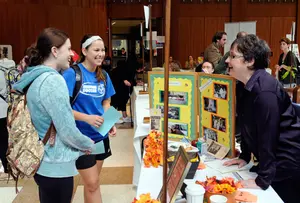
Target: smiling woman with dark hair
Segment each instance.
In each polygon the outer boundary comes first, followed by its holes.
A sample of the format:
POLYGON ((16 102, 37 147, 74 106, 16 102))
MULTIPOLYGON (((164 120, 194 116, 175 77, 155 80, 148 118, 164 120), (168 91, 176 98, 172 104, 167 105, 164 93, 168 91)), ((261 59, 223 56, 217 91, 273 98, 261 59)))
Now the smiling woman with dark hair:
POLYGON ((260 40, 256 35, 249 35, 235 40, 231 46, 230 55, 226 61, 229 67, 229 74, 241 82, 241 86, 237 92, 237 112, 241 125, 241 148, 242 152, 238 159, 231 160, 225 163, 226 166, 237 164, 241 167, 247 164, 250 161, 252 153, 258 160, 260 164, 256 167, 258 175, 255 180, 250 180, 242 181, 242 185, 246 188, 261 188, 265 190, 271 185, 283 200, 288 203, 299 202, 299 197, 298 192, 300 189, 299 183, 300 179, 300 121, 297 115, 289 97, 278 81, 265 71, 269 63, 269 55, 270 49, 264 40, 260 40))
POLYGON ((81 45, 81 50, 80 59, 78 63, 78 67, 82 75, 82 82, 80 90, 75 95, 76 89, 76 84, 77 74, 73 68, 70 68, 63 73, 63 77, 65 78, 69 92, 69 96, 73 99, 72 106, 77 128, 85 135, 90 138, 96 143, 103 142, 105 150, 105 152, 101 154, 85 155, 80 156, 76 161, 76 166, 80 174, 84 184, 84 196, 85 202, 95 202, 100 203, 102 202, 99 184, 99 175, 102 169, 102 166, 105 159, 112 155, 110 146, 109 135, 114 136, 116 135, 116 127, 114 126, 111 128, 108 134, 100 134, 97 129, 103 124, 104 120, 102 116, 106 110, 110 108, 110 99, 115 93, 115 91, 108 73, 102 69, 101 65, 105 57, 105 48, 103 39, 97 35, 84 35, 80 43, 81 45))

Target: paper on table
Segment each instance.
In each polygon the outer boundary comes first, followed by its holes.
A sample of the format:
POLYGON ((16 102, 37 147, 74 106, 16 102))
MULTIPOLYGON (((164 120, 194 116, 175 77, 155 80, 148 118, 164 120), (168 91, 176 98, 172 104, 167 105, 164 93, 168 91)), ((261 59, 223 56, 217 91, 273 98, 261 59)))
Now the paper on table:
POLYGON ((105 136, 114 125, 121 117, 122 116, 114 107, 110 107, 107 111, 106 110, 102 116, 104 120, 103 124, 97 129, 99 133, 103 136, 105 136))
POLYGON ((249 170, 253 165, 254 164, 250 162, 250 163, 245 166, 241 168, 238 168, 238 165, 225 166, 222 164, 226 161, 228 161, 228 159, 226 160, 217 160, 209 162, 206 163, 207 166, 216 170, 222 173, 227 173, 237 171, 249 170))
MULTIPOLYGON (((95 144, 94 145, 92 149, 92 150, 91 154, 103 154, 105 152, 104 145, 103 141, 101 141, 95 144)), ((81 151, 80 154, 80 156, 85 154, 85 153, 81 151)))

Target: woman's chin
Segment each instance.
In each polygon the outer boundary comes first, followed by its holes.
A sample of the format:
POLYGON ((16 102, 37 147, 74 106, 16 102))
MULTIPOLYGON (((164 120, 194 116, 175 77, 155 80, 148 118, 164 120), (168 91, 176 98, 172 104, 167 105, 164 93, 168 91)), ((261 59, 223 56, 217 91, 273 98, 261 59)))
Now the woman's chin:
POLYGON ((235 78, 235 75, 233 70, 231 69, 233 68, 229 69, 228 74, 231 76, 235 78))

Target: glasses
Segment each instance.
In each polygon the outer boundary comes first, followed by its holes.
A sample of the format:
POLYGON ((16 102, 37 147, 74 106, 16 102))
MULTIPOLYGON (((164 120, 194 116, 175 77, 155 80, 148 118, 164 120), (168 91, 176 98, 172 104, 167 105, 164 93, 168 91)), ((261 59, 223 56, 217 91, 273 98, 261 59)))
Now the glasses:
POLYGON ((232 59, 244 57, 243 55, 229 55, 229 58, 232 59))

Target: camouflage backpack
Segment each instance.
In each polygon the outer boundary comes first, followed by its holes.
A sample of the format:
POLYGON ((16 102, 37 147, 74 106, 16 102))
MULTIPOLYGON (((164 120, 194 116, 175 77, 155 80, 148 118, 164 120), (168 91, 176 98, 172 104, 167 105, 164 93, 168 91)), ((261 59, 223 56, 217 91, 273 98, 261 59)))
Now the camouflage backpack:
POLYGON ((7 125, 8 130, 9 134, 9 139, 7 155, 9 176, 10 174, 16 182, 16 192, 18 192, 17 187, 18 179, 26 177, 29 178, 33 177, 39 167, 43 157, 44 153, 44 146, 49 139, 50 145, 54 146, 56 130, 52 122, 43 140, 40 140, 37 132, 35 128, 32 123, 30 114, 28 108, 26 104, 26 94, 15 93, 13 95, 14 99, 8 110, 7 125))
POLYGON ((10 105, 13 99, 11 93, 12 85, 18 81, 20 79, 21 75, 17 69, 15 68, 13 68, 7 69, 1 66, 0 65, 0 70, 3 76, 3 78, 1 77, 0 79, 5 81, 6 85, 4 87, 0 87, 1 88, 5 90, 1 92, 0 97, 10 105))

